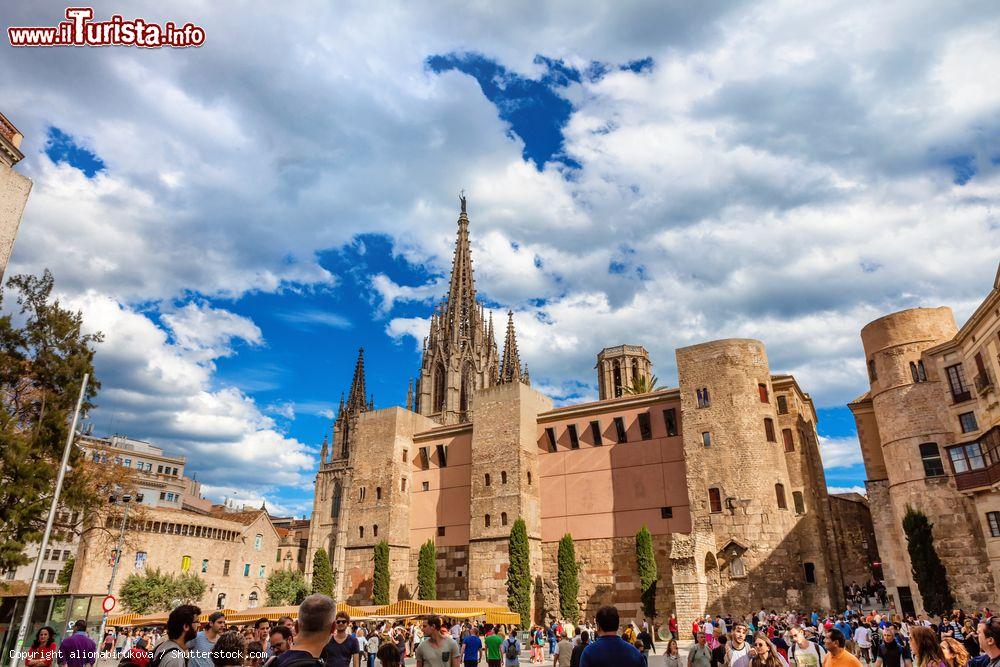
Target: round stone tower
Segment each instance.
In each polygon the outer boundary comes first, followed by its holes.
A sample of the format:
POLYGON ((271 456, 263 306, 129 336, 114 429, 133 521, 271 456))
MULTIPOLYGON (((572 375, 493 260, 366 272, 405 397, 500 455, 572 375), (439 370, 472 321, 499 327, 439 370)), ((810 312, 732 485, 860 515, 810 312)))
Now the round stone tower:
POLYGON ((599 394, 601 400, 618 397, 623 395, 625 388, 632 386, 634 379, 644 380, 648 383, 652 376, 652 367, 647 350, 642 346, 622 344, 617 346, 605 348, 598 354, 596 368, 598 372, 599 394))
POLYGON ((748 339, 727 339, 681 348, 676 351, 683 424, 682 426, 692 527, 696 546, 693 556, 700 585, 702 578, 705 586, 705 610, 799 606, 804 587, 799 542, 790 535, 796 521, 792 511, 791 487, 782 444, 779 441, 769 362, 762 342, 748 339), (802 589, 793 588, 786 582, 803 581, 802 589))

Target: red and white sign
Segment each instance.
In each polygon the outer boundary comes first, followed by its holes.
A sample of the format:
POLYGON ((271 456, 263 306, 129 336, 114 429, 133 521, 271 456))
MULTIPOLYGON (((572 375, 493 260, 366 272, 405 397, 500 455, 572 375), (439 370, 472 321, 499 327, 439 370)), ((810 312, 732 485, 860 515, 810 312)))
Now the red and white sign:
POLYGON ((105 613, 109 613, 115 608, 116 604, 116 599, 113 595, 108 595, 103 599, 102 604, 102 608, 105 613))

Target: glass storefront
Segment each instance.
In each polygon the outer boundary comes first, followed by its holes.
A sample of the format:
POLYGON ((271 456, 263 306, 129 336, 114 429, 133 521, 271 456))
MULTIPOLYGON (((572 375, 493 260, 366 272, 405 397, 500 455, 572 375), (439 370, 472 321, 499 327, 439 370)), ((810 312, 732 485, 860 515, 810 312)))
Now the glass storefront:
MULTIPOLYGON (((25 639, 25 646, 29 647, 40 627, 49 626, 55 629, 57 643, 70 633, 72 626, 77 620, 84 619, 88 624, 88 634, 97 642, 97 634, 103 613, 101 604, 105 594, 48 594, 36 596, 31 621, 25 639)), ((9 665, 24 611, 27 596, 0 597, 0 646, 3 650, 0 656, 0 667, 9 665)))

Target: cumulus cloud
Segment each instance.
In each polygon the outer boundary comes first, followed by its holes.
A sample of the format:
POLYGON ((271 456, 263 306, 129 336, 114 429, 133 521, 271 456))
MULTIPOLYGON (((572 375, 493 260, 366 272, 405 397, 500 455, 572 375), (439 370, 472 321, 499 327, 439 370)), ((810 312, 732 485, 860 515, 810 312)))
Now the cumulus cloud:
POLYGON ((856 437, 828 437, 820 435, 819 440, 820 453, 825 469, 846 468, 863 463, 859 442, 856 437))
POLYGON ((856 493, 866 497, 867 495, 865 487, 858 485, 847 487, 828 486, 827 490, 829 494, 837 494, 856 493))

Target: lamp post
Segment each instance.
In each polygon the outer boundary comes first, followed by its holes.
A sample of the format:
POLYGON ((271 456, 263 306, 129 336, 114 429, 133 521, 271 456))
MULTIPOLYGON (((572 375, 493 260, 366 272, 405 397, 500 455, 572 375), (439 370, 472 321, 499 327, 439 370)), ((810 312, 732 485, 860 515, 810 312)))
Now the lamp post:
MULTIPOLYGON (((121 559, 123 548, 130 504, 133 500, 138 503, 141 503, 143 499, 143 494, 137 493, 134 497, 127 493, 120 496, 116 494, 109 496, 109 503, 114 505, 120 502, 124 505, 124 510, 120 532, 111 575, 108 586, 107 596, 112 595, 114 584, 121 559)), ((109 613, 106 610, 103 614, 98 637, 99 642, 103 642, 109 613)))
POLYGON ((66 440, 60 466, 43 536, 40 544, 22 620, 15 643, 15 652, 11 662, 11 667, 17 667, 20 661, 25 638, 32 614, 43 557, 44 550, 47 548, 59 501, 73 441, 80 412, 85 396, 89 375, 85 373, 81 383, 80 391, 66 440))

